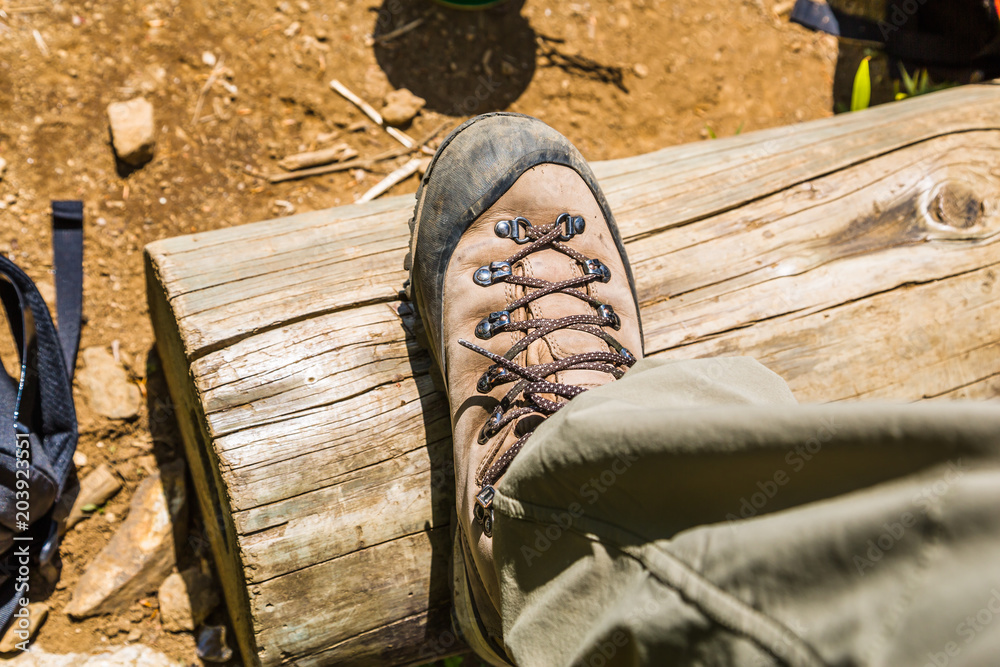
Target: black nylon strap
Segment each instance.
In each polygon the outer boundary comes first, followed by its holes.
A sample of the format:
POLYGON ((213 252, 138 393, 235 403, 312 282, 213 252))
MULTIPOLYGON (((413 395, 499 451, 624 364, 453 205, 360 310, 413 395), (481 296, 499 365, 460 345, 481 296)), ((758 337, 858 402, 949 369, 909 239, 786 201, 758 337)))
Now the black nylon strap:
POLYGON ((69 378, 73 377, 79 343, 82 312, 83 269, 82 264, 83 240, 83 201, 52 201, 53 239, 53 249, 57 304, 58 332, 69 378))

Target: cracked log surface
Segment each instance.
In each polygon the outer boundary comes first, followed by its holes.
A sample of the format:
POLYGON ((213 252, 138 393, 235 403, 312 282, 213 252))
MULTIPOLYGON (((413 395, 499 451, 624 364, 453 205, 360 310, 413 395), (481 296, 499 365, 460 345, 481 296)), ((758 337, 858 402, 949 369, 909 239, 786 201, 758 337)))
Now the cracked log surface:
MULTIPOLYGON (((450 430, 446 406, 429 373, 430 360, 412 335, 417 324, 398 301, 412 195, 160 241, 146 247, 149 301, 158 343, 228 604, 246 660, 264 664, 400 664, 424 661, 459 649, 449 630, 450 430)), ((998 398, 1000 385, 1000 85, 984 83, 820 121, 684 146, 594 165, 626 239, 641 300, 647 354, 671 358, 752 355, 787 380, 800 401, 998 398)))

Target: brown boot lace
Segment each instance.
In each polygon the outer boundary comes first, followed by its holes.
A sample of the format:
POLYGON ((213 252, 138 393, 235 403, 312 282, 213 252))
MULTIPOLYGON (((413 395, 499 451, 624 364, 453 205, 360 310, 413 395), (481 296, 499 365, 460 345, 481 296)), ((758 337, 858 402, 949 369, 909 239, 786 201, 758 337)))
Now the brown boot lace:
MULTIPOLYGON (((634 355, 601 328, 621 329, 621 320, 611 306, 578 289, 596 281, 607 283, 611 277, 610 269, 598 260, 589 258, 564 243, 585 230, 585 222, 582 217, 561 213, 553 224, 536 227, 524 217, 497 222, 494 230, 497 235, 525 246, 508 258, 480 268, 474 273, 474 281, 481 286, 506 283, 534 289, 506 306, 504 310, 491 313, 478 324, 475 331, 477 337, 484 340, 505 332, 520 331, 526 334, 501 357, 465 340, 458 341, 461 345, 494 361, 477 383, 477 391, 486 394, 499 385, 514 383, 480 431, 478 442, 482 445, 499 433, 506 425, 530 415, 538 415, 544 419, 559 410, 572 398, 586 391, 584 387, 548 381, 547 377, 564 370, 589 370, 605 372, 618 379, 637 361, 634 355), (522 366, 512 360, 536 341, 560 329, 571 329, 591 334, 603 340, 614 352, 590 352, 573 355, 544 364, 522 366), (584 275, 556 282, 513 274, 511 266, 533 253, 546 248, 557 250, 575 260, 582 268, 584 275), (511 320, 511 311, 521 308, 540 298, 556 292, 573 296, 593 306, 597 314, 581 314, 552 319, 511 320), (561 402, 545 398, 543 394, 564 398, 561 402), (520 396, 520 406, 512 407, 520 396)), ((480 485, 474 511, 475 517, 488 537, 492 535, 494 486, 535 430, 523 434, 501 457, 494 459, 502 442, 497 442, 477 474, 476 483, 480 485), (493 462, 484 471, 486 462, 493 462)))

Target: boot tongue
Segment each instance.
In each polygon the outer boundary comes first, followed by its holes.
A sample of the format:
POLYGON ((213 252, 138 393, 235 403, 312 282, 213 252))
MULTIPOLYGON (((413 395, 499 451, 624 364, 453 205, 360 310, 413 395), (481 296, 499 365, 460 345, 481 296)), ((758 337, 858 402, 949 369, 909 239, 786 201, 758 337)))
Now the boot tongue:
MULTIPOLYGON (((526 352, 526 366, 548 363, 578 354, 599 351, 610 351, 606 342, 592 334, 571 329, 559 329, 530 344, 526 352)), ((583 270, 575 260, 555 250, 546 249, 531 254, 519 263, 523 275, 553 282, 583 276, 583 270)), ((525 309, 533 319, 554 319, 574 315, 596 315, 596 309, 587 302, 572 295, 555 293, 534 300, 525 309)), ((613 379, 612 375, 600 371, 584 370, 565 370, 548 377, 551 381, 590 388, 604 384, 613 379)), ((592 283, 575 289, 599 298, 599 283, 592 283)))

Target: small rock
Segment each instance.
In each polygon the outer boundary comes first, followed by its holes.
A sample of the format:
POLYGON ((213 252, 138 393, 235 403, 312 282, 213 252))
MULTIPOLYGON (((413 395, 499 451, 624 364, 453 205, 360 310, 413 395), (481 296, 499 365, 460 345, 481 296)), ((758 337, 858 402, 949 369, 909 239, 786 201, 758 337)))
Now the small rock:
POLYGON ((127 634, 126 640, 130 643, 134 643, 139 641, 142 636, 141 632, 137 629, 133 629, 127 634))
POLYGON ((216 626, 206 625, 199 634, 197 642, 197 653, 198 657, 207 662, 225 662, 232 658, 232 651, 227 645, 225 639, 226 630, 225 626, 216 626))
POLYGON ((7 167, 7 162, 4 158, 0 157, 0 182, 3 178, 7 167))
POLYGON ((16 616, 11 620, 11 624, 0 641, 0 653, 8 653, 26 648, 48 616, 49 608, 44 602, 29 603, 26 609, 28 617, 20 617, 16 616))
POLYGON ((65 611, 74 618, 83 618, 126 608, 143 595, 156 591, 176 564, 176 545, 184 538, 187 518, 186 494, 183 461, 179 460, 162 467, 160 473, 146 478, 137 488, 130 504, 128 516, 108 543, 93 560, 79 580, 65 611))
POLYGON ((203 63, 204 64, 209 67, 215 67, 217 60, 216 56, 211 52, 207 51, 202 54, 201 58, 203 63))
POLYGON ((172 632, 193 631, 219 603, 219 598, 210 576, 204 573, 197 567, 192 567, 180 573, 174 573, 168 576, 159 589, 158 595, 161 617, 164 629, 172 632))
POLYGON ((426 103, 424 99, 415 95, 405 88, 390 92, 385 99, 385 106, 380 113, 387 124, 394 126, 401 126, 410 122, 420 111, 426 103))
POLYGON ((297 21, 293 21, 284 31, 284 35, 287 37, 294 37, 300 32, 301 28, 301 24, 297 21))
POLYGON ((77 468, 81 468, 87 465, 88 461, 88 457, 82 452, 76 451, 72 457, 74 463, 77 468))
POLYGON ((99 414, 112 419, 128 420, 137 416, 141 403, 141 395, 137 386, 130 381, 124 369, 104 347, 89 347, 82 352, 85 365, 78 375, 81 388, 91 408, 99 414))
POLYGON ((119 159, 128 164, 138 167, 152 159, 155 146, 155 131, 153 106, 142 97, 123 102, 112 103, 107 107, 114 149, 119 159))
POLYGON ((121 489, 121 482, 107 463, 103 463, 81 480, 78 492, 70 509, 66 524, 67 531, 91 514, 96 507, 103 505, 121 489))
POLYGON ((177 662, 151 647, 140 644, 132 644, 112 651, 96 654, 75 653, 67 654, 48 653, 37 645, 5 663, 5 667, 177 667, 177 662))
POLYGON ((633 71, 637 77, 642 78, 646 78, 649 74, 649 69, 645 64, 641 63, 636 63, 633 67, 633 71))

